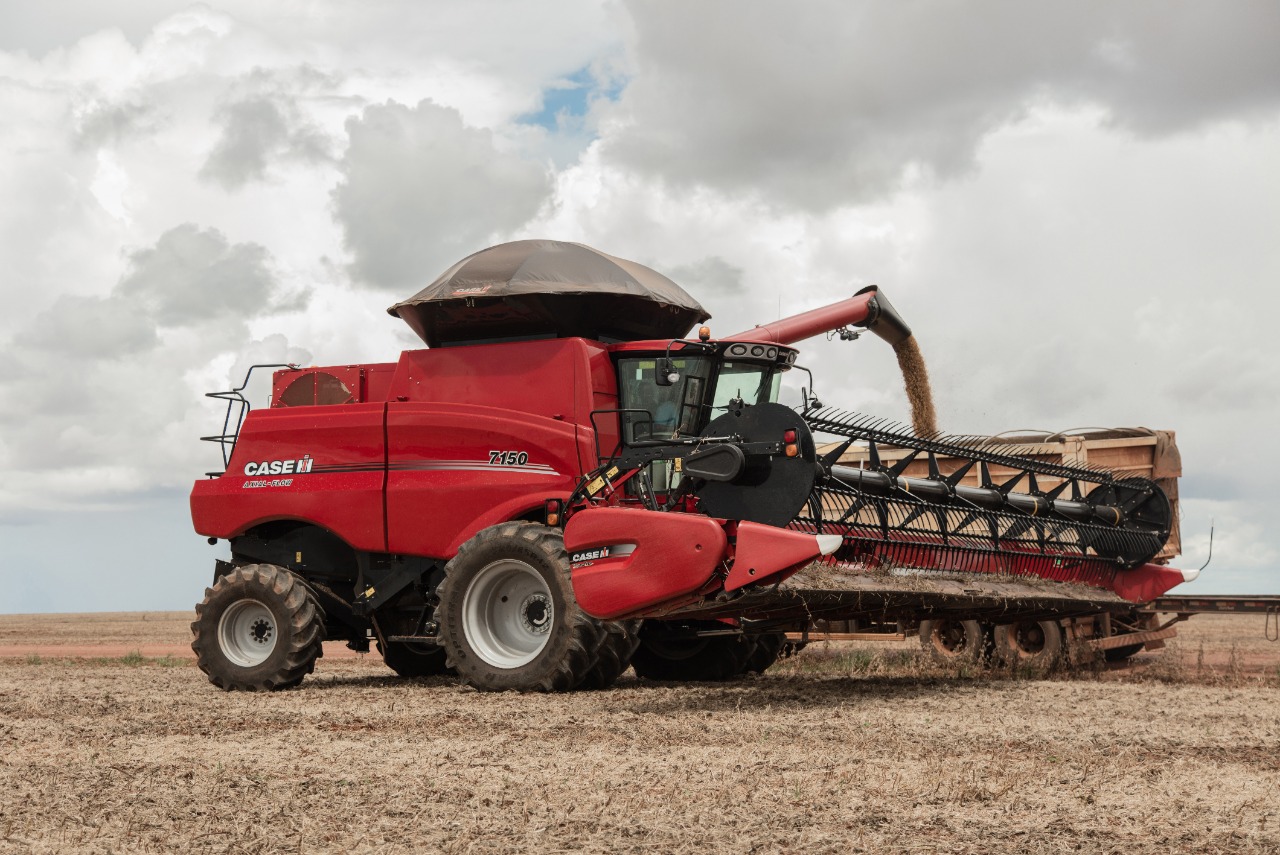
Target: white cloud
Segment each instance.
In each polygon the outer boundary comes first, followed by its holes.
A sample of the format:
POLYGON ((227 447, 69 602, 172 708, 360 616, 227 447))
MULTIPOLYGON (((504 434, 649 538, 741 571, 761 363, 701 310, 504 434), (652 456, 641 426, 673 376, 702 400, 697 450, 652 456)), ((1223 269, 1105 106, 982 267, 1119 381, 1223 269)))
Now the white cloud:
POLYGON ((941 176, 958 176, 973 168, 975 153, 985 136, 1041 103, 1101 106, 1115 125, 1146 134, 1168 133, 1224 118, 1270 117, 1280 101, 1280 54, 1270 46, 1280 27, 1280 10, 1268 3, 1234 5, 1231 15, 1203 7, 1169 8, 1166 3, 1080 3, 1056 6, 1010 2, 957 5, 851 3, 831 0, 794 5, 754 2, 700 3, 672 16, 664 7, 638 3, 628 6, 637 32, 631 47, 635 77, 613 115, 607 144, 610 156, 655 180, 764 194, 769 199, 818 210, 874 199, 896 189, 905 171, 917 165, 941 176))
POLYGON ((397 288, 410 294, 427 284, 458 259, 495 242, 530 219, 547 198, 551 183, 544 167, 500 148, 490 131, 464 126, 459 112, 425 101, 412 108, 392 102, 369 107, 346 123, 349 143, 339 167, 343 179, 333 193, 336 217, 341 221, 353 259, 352 270, 358 282, 384 288, 397 288))

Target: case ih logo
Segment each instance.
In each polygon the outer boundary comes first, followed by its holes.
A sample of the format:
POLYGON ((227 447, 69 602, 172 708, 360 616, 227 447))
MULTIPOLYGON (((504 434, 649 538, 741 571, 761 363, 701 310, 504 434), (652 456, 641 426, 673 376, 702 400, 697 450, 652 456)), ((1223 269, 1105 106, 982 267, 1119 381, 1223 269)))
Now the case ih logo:
POLYGON ((478 286, 461 288, 457 288, 452 291, 454 296, 463 295, 471 295, 482 294, 490 290, 491 285, 486 285, 484 286, 478 286))
POLYGON ((294 460, 276 460, 257 462, 251 461, 244 466, 244 475, 249 476, 276 475, 285 474, 303 474, 311 471, 313 460, 310 455, 306 455, 302 458, 294 460))
POLYGON ((571 553, 570 561, 571 565, 589 565, 596 561, 611 557, 623 557, 633 554, 636 548, 636 544, 624 543, 571 553))

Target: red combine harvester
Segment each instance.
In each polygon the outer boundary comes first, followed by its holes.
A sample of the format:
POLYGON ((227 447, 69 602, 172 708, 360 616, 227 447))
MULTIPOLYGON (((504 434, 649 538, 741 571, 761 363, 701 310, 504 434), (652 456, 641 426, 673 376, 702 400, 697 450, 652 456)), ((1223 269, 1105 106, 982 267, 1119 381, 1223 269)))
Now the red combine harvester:
POLYGON ((404 677, 454 672, 476 688, 562 690, 608 686, 628 667, 656 679, 719 679, 770 667, 790 632, 804 632, 816 621, 925 621, 951 647, 967 643, 947 636, 957 614, 1015 628, 1006 645, 1051 623, 1086 616, 1103 628, 1192 577, 1154 562, 1175 523, 1170 501, 1153 481, 1019 455, 1010 445, 984 438, 921 435, 882 420, 821 407, 807 392, 799 409, 777 403, 783 373, 796 366, 795 341, 859 326, 898 348, 912 333, 875 286, 842 302, 725 338, 683 337, 709 315, 678 286, 648 268, 574 244, 520 240, 469 256, 412 299, 392 307, 430 346, 402 353, 396 363, 303 368, 276 366, 270 408, 250 411, 242 389, 212 395, 229 401, 221 442, 225 469, 195 484, 190 501, 197 532, 230 542, 231 561, 220 561, 193 626, 198 663, 216 686, 265 691, 297 685, 312 670, 324 639, 343 639, 361 651, 374 642, 389 666, 404 677), (864 453, 858 467, 838 462, 852 446, 864 453), (820 456, 814 434, 836 440, 820 456))

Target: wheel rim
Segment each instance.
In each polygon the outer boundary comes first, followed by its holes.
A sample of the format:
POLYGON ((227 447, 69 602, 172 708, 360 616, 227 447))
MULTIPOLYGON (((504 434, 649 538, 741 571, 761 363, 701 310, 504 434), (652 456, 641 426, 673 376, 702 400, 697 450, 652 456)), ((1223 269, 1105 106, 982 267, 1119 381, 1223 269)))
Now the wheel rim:
POLYGON ((1046 636, 1043 627, 1037 622, 1021 622, 1016 624, 1012 632, 1015 649, 1022 655, 1032 657, 1043 653, 1046 643, 1046 636))
POLYGON ((479 572, 466 592, 462 607, 464 635, 475 653, 490 666, 507 669, 518 668, 535 660, 548 643, 555 616, 550 589, 540 574, 528 564, 515 560, 503 560, 488 565, 479 572))
POLYGON ((219 645, 225 656, 233 663, 242 667, 253 667, 266 661, 275 649, 278 638, 278 629, 275 617, 263 602, 251 599, 243 599, 232 604, 221 616, 218 628, 219 645))
POLYGON ((968 648, 967 632, 963 624, 957 621, 941 621, 933 634, 934 647, 945 656, 954 657, 962 655, 968 648))

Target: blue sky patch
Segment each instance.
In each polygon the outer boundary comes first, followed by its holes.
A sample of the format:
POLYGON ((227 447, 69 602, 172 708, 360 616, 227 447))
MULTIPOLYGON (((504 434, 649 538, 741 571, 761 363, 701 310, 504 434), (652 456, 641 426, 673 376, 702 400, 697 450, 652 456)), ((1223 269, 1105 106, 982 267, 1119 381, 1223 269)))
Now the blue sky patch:
POLYGON ((522 123, 541 126, 553 132, 563 129, 564 124, 572 126, 574 120, 579 120, 586 114, 591 99, 602 97, 614 100, 623 88, 621 82, 603 89, 587 65, 567 77, 561 78, 543 90, 543 103, 540 111, 522 115, 516 120, 522 123))

